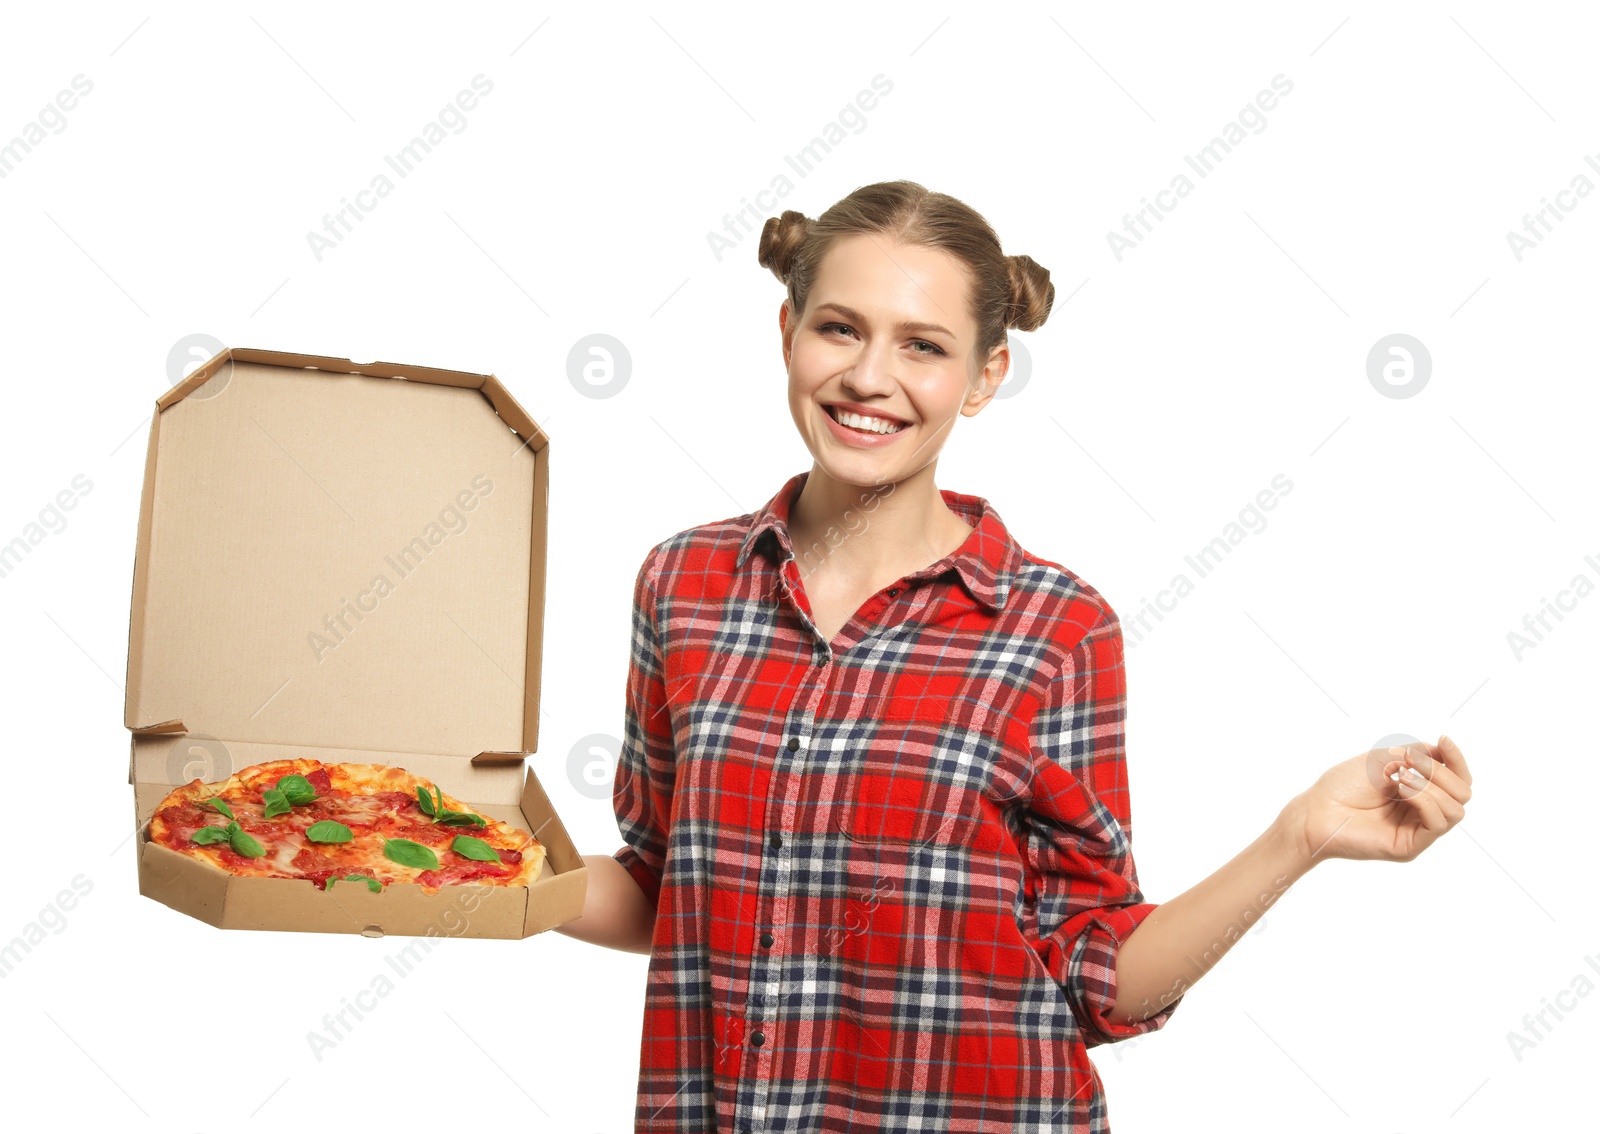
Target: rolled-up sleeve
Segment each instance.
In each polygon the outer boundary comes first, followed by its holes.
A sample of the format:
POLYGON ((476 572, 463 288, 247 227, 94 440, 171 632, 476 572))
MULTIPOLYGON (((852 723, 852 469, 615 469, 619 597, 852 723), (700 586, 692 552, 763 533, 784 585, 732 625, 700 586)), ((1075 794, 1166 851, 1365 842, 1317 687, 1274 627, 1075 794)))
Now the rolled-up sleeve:
POLYGON ((613 799, 619 830, 626 844, 613 855, 635 879, 652 905, 657 904, 665 863, 675 768, 672 726, 664 686, 662 655, 658 630, 657 586, 659 581, 658 548, 653 549, 637 573, 633 589, 630 658, 625 693, 624 731, 614 778, 613 799))
POLYGON ((1116 954, 1120 945, 1157 906, 1142 899, 1131 848, 1131 813, 1124 747, 1126 700, 1123 642, 1119 619, 1102 601, 1089 629, 1063 659, 1031 721, 1032 790, 1022 818, 1026 894, 1032 898, 1033 937, 1030 942, 1067 997, 1088 1048, 1160 1029, 1181 1002, 1181 996, 1153 1015, 1132 1024, 1114 1024, 1107 1018, 1116 1000, 1116 954))

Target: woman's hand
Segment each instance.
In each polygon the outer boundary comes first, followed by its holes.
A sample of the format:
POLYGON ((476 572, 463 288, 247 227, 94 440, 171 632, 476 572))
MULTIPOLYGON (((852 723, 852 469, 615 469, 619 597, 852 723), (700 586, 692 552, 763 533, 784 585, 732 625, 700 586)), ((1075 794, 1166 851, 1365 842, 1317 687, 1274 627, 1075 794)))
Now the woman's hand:
POLYGON ((1373 750, 1333 766, 1285 809, 1284 817, 1309 866, 1325 858, 1370 859, 1409 862, 1464 818, 1464 806, 1471 797, 1471 775, 1461 750, 1449 737, 1441 736, 1438 745, 1414 744, 1373 750), (1389 777, 1400 771, 1398 781, 1389 777))
POLYGON ((553 927, 555 931, 578 940, 630 953, 651 954, 656 910, 633 876, 614 855, 586 854, 580 856, 587 873, 584 907, 579 917, 553 927))

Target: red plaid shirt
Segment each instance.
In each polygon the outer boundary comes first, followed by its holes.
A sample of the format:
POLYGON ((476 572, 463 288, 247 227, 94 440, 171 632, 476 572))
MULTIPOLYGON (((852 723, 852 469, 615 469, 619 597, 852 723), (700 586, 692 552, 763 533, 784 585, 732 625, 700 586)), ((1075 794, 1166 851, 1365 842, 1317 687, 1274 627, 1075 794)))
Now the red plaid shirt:
POLYGON ((1125 694, 1121 624, 1103 597, 1066 569, 1023 551, 986 500, 941 489, 944 502, 975 527, 959 550, 871 596, 830 644, 814 629, 787 528, 789 509, 809 473, 796 474, 759 512, 683 531, 654 547, 636 576, 623 743, 613 786, 624 864, 657 909, 643 1021, 635 1130, 643 1132, 1018 1131, 1107 1134, 1103 1089, 1085 1048, 1161 1028, 1181 1000, 1136 1025, 1112 1025, 1116 947, 1156 906, 1144 901, 1135 876, 1124 751, 1125 694))

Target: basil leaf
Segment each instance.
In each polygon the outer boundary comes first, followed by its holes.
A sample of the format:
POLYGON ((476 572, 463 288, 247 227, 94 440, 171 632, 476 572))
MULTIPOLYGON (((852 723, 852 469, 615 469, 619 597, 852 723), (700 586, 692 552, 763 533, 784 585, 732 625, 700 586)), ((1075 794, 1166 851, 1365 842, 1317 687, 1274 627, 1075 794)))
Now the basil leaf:
POLYGON ((204 801, 202 807, 210 807, 231 819, 235 817, 228 803, 220 797, 215 797, 204 801))
POLYGON ((316 791, 303 774, 291 774, 278 779, 276 786, 291 805, 303 805, 316 799, 316 791))
POLYGON ((418 799, 419 808, 427 815, 431 817, 436 816, 436 809, 432 800, 424 787, 418 785, 416 790, 418 799))
POLYGON ((481 827, 486 826, 486 821, 480 816, 469 813, 455 811, 447 809, 435 820, 442 824, 460 826, 472 825, 481 827))
POLYGON ((230 825, 230 844, 235 853, 243 857, 255 858, 264 855, 265 851, 261 843, 235 823, 230 825))
POLYGON ((435 784, 433 791, 434 795, 434 814, 442 816, 447 810, 443 805, 441 789, 435 784))
POLYGON ((329 890, 335 881, 361 881, 367 884, 369 891, 376 893, 381 892, 382 884, 372 877, 360 874, 349 874, 342 877, 331 876, 324 882, 324 890, 329 890))
POLYGON ((311 825, 306 831, 306 836, 311 842, 328 844, 333 843, 347 843, 352 841, 353 833, 349 827, 342 823, 332 820, 323 820, 311 825))
POLYGON ((220 826, 207 826, 197 829, 191 836, 192 842, 198 845, 208 845, 230 840, 230 833, 227 828, 220 826))
POLYGON ((428 870, 435 869, 439 866, 438 858, 430 847, 408 839, 397 838, 384 840, 384 856, 404 866, 428 870))
POLYGON ((502 861, 495 849, 482 839, 466 835, 457 835, 452 842, 451 849, 466 858, 478 861, 491 862, 498 864, 502 861))
POLYGON ((264 817, 269 819, 291 810, 291 805, 283 791, 277 788, 267 788, 262 791, 263 800, 265 804, 264 817))

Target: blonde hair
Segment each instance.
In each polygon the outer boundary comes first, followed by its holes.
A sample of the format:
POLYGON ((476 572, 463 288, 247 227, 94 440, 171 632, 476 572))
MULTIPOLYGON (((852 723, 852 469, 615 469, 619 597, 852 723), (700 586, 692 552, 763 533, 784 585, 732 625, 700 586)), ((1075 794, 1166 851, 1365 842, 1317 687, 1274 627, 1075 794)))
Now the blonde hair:
POLYGON ((886 234, 900 241, 946 251, 967 267, 973 284, 969 300, 978 331, 973 358, 981 366, 995 347, 1005 342, 1008 327, 1031 332, 1046 322, 1056 293, 1048 271, 1027 255, 1004 255, 996 233, 983 216, 959 200, 905 179, 860 186, 813 220, 793 209, 766 220, 757 249, 758 261, 787 286, 790 307, 797 316, 803 311, 822 259, 836 238, 856 234, 886 234))

